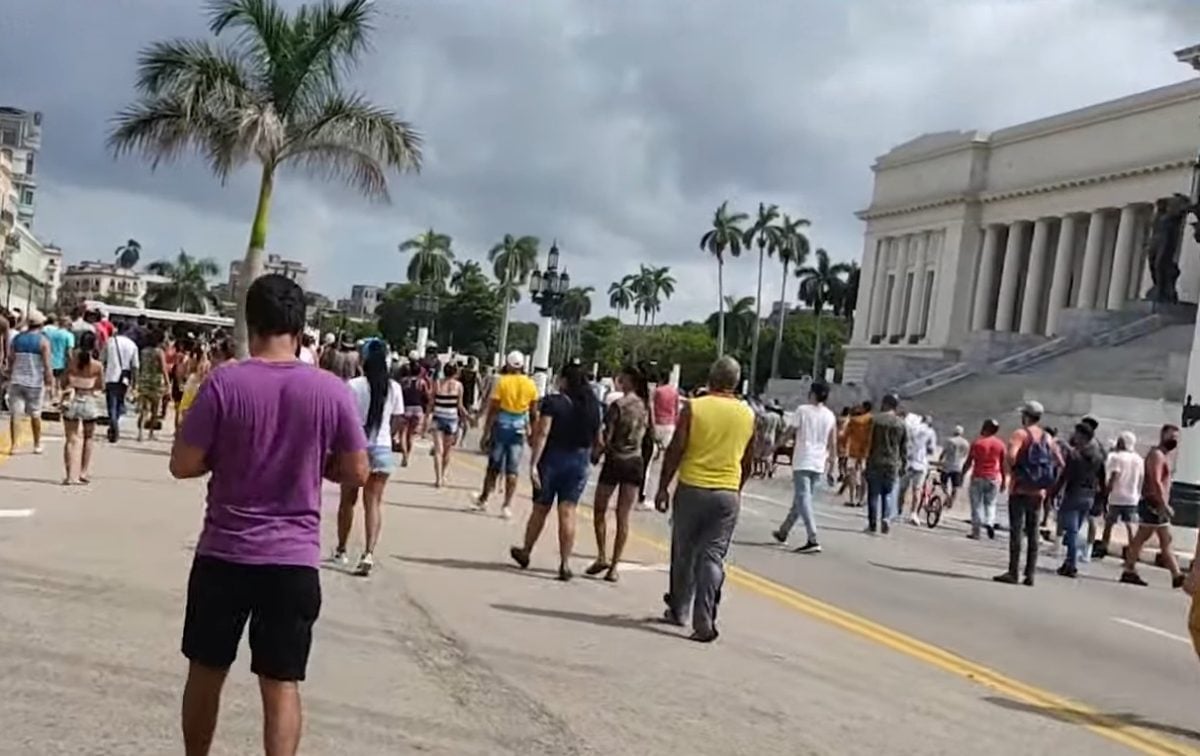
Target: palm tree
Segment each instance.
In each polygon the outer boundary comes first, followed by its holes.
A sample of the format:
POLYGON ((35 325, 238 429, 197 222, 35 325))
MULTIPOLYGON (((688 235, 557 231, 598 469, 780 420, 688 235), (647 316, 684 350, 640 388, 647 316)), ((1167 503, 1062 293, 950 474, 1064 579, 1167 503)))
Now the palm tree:
POLYGON ((122 245, 117 247, 115 251, 115 255, 117 259, 117 267, 125 269, 130 269, 135 268, 140 259, 141 245, 136 239, 129 239, 122 245))
POLYGON ((633 290, 633 284, 636 279, 635 275, 630 274, 625 276, 619 281, 612 282, 608 289, 610 307, 617 312, 618 322, 622 312, 629 309, 633 306, 635 297, 633 290))
POLYGON ((752 332, 753 326, 755 302, 753 297, 749 296, 736 299, 732 296, 726 296, 724 301, 722 310, 709 316, 706 321, 710 333, 718 333, 721 326, 722 321, 726 322, 727 333, 730 352, 735 352, 742 348, 752 332))
POLYGON ((833 311, 836 316, 851 319, 856 309, 858 292, 861 272, 859 264, 854 261, 847 263, 846 281, 840 293, 833 304, 833 311))
POLYGON ((216 38, 231 32, 232 43, 218 46, 202 40, 176 40, 156 43, 143 50, 138 59, 138 101, 117 113, 107 143, 116 156, 138 151, 155 167, 189 150, 200 153, 223 184, 239 166, 254 162, 261 168, 258 196, 242 271, 234 333, 238 354, 246 355, 245 291, 262 272, 269 216, 277 169, 288 163, 320 176, 344 181, 370 198, 389 199, 386 169, 419 170, 421 159, 421 138, 411 125, 387 109, 374 105, 361 94, 344 90, 343 77, 367 48, 375 7, 370 0, 328 0, 287 12, 277 0, 209 0, 209 29, 216 38))
POLYGON ((751 358, 749 374, 751 391, 754 391, 756 386, 757 358, 761 320, 762 281, 765 255, 773 254, 779 245, 781 237, 777 222, 780 216, 778 206, 774 204, 766 205, 760 201, 756 221, 744 232, 743 243, 748 247, 753 241, 758 248, 759 254, 755 318, 751 351, 751 358))
POLYGON ((181 249, 175 260, 161 260, 152 262, 146 266, 147 272, 170 279, 168 283, 155 287, 147 296, 147 304, 152 308, 203 314, 207 313, 209 304, 217 305, 217 299, 209 290, 209 279, 219 274, 219 265, 211 258, 194 258, 181 249))
POLYGON ((413 253, 407 269, 407 277, 410 282, 416 284, 420 287, 428 285, 439 291, 445 287, 446 280, 451 274, 454 255, 451 250, 452 238, 448 235, 439 233, 430 228, 425 232, 403 242, 399 246, 400 254, 413 253))
POLYGON ((564 363, 573 355, 574 348, 573 344, 577 341, 580 323, 592 312, 591 294, 595 292, 593 286, 585 287, 571 287, 564 294, 559 309, 559 315, 560 323, 564 326, 562 330, 562 347, 564 363))
POLYGON ((819 380, 821 342, 822 312, 825 305, 834 302, 845 282, 840 278, 850 270, 845 263, 831 264, 827 251, 818 248, 815 252, 815 265, 797 268, 796 274, 800 279, 799 298, 813 309, 817 319, 816 328, 816 342, 813 355, 812 379, 819 380))
POLYGON ((779 362, 788 307, 787 306, 786 289, 790 266, 804 266, 810 251, 809 241, 801 230, 811 224, 807 219, 800 218, 794 219, 785 214, 781 216, 780 229, 780 242, 777 253, 782 265, 780 308, 771 363, 771 378, 779 378, 779 362))
POLYGON ((650 313, 652 326, 656 321, 657 315, 663 302, 671 297, 675 291, 676 280, 671 274, 668 266, 648 268, 645 273, 647 280, 646 286, 652 293, 650 299, 651 308, 650 313))
POLYGON ((724 201, 715 212, 711 228, 702 235, 699 247, 714 256, 718 263, 718 285, 719 303, 717 345, 718 356, 723 355, 725 350, 725 336, 724 309, 726 302, 723 287, 724 254, 727 249, 733 257, 741 256, 743 231, 739 225, 749 219, 745 213, 729 213, 727 206, 728 201, 724 201))
POLYGON ((476 283, 486 283, 487 279, 480 264, 474 260, 456 261, 454 271, 450 277, 449 286, 455 291, 460 293, 465 289, 476 283))
POLYGON ((519 287, 525 284, 530 273, 536 268, 539 242, 538 238, 533 236, 516 237, 506 233, 501 242, 496 244, 489 250, 488 259, 492 262, 495 275, 499 282, 499 289, 506 304, 503 315, 499 343, 499 354, 506 354, 511 304, 519 300, 519 287))

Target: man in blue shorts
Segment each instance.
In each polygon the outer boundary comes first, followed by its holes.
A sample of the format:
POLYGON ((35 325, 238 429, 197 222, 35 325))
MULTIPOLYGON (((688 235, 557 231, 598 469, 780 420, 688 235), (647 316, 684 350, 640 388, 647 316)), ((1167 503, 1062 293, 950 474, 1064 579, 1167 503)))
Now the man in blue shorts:
POLYGON ((532 379, 524 373, 524 354, 515 350, 506 357, 506 365, 495 385, 488 401, 488 412, 483 431, 484 448, 488 449, 488 466, 481 493, 473 500, 479 510, 486 509, 487 500, 494 489, 498 476, 505 475, 505 493, 500 515, 506 519, 511 517, 511 504, 516 491, 520 461, 530 425, 536 424, 538 413, 538 391, 532 379))

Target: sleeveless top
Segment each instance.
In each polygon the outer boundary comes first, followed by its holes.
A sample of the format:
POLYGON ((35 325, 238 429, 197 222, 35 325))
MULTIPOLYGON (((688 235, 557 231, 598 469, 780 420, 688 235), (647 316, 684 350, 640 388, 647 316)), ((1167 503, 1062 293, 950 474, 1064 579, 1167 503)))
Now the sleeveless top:
POLYGON ((681 483, 698 488, 738 491, 741 484, 741 463, 744 452, 754 433, 755 413, 742 401, 732 396, 722 395, 709 395, 691 400, 689 407, 691 417, 687 441, 678 475, 681 483))
POLYGON ((44 386, 45 376, 45 366, 41 351, 44 335, 40 329, 20 333, 12 341, 13 360, 11 382, 19 386, 33 388, 40 388, 44 386))
POLYGON ((461 383, 452 379, 437 382, 434 398, 434 408, 433 413, 434 417, 447 420, 456 420, 458 416, 458 406, 461 389, 461 383), (457 384, 459 391, 444 391, 448 388, 454 388, 453 384, 457 384))

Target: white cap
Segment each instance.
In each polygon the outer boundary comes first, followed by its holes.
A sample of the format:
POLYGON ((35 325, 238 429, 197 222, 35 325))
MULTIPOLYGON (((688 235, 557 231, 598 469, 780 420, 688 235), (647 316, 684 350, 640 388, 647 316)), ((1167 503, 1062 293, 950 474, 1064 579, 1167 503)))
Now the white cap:
POLYGON ((517 350, 513 350, 506 356, 506 363, 508 367, 515 369, 519 369, 524 367, 525 357, 521 351, 517 350))
POLYGON ((1044 408, 1042 404, 1035 400, 1026 400, 1018 410, 1019 412, 1027 415, 1040 416, 1044 414, 1044 408))
POLYGON ((1135 451, 1137 442, 1135 434, 1130 431, 1124 431, 1118 434, 1118 439, 1123 442, 1127 451, 1135 451))
POLYGON ((30 326, 39 327, 45 324, 46 319, 43 313, 37 309, 30 309, 26 316, 27 321, 30 326))
POLYGON ((408 360, 415 362, 419 360, 421 355, 419 351, 413 348, 408 354, 408 360))

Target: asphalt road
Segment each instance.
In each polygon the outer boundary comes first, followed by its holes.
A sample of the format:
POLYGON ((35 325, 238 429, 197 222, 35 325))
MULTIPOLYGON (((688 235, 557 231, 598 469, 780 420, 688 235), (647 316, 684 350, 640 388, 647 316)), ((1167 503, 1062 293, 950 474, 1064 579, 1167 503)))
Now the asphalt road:
MULTIPOLYGON (((1115 584, 1115 565, 1092 565, 1089 578, 1071 582, 1043 573, 1035 589, 995 585, 989 579, 1003 564, 1002 543, 970 543, 956 523, 932 532, 902 528, 890 539, 863 537, 858 513, 825 504, 821 515, 823 555, 801 556, 766 543, 787 495, 779 483, 751 487, 738 530, 718 643, 701 647, 646 619, 659 611, 665 582, 664 517, 640 512, 629 564, 618 586, 583 578, 566 585, 553 581, 554 537, 548 529, 526 573, 507 564, 506 547, 518 539, 527 503, 512 522, 467 512, 464 504, 479 478, 479 458, 460 459, 448 491, 432 490, 427 460, 422 455, 389 486, 378 570, 368 581, 323 569, 324 603, 304 694, 307 718, 303 753, 568 754, 825 754, 1200 753, 1194 705, 1200 666, 1183 639, 1183 597, 1164 588, 1165 574, 1147 570, 1156 586, 1140 590, 1115 584)), ((166 445, 100 447, 90 488, 60 488, 59 444, 51 440, 47 454, 0 460, 0 754, 153 754, 178 752, 177 703, 184 666, 177 649, 186 574, 202 515, 203 484, 174 482, 165 474, 166 445)), ((254 753, 259 732, 258 703, 244 647, 229 682, 214 754, 254 753)), ((595 554, 582 510, 576 567, 595 554)), ((331 516, 337 492, 326 487, 326 513, 331 516)))

